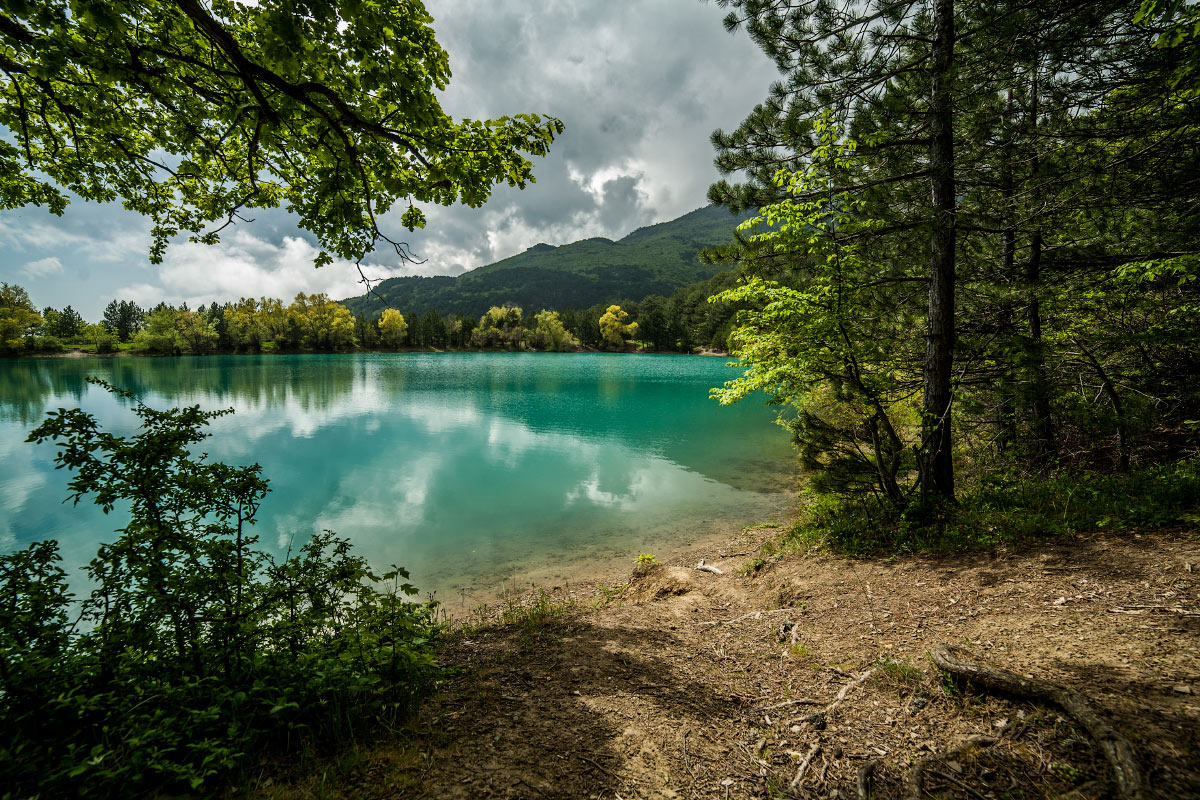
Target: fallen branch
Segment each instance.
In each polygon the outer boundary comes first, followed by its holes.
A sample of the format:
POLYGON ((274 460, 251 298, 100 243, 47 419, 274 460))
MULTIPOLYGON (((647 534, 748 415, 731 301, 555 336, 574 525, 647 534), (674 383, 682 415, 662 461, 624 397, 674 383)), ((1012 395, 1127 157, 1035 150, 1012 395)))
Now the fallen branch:
POLYGON ((797 789, 801 782, 814 757, 819 753, 821 748, 819 743, 814 743, 809 750, 801 762, 797 772, 790 784, 790 788, 793 790, 797 789))
POLYGON ((688 733, 689 735, 690 730, 685 729, 682 735, 682 740, 681 749, 686 769, 691 776, 694 782, 696 777, 689 760, 686 744, 688 733))
POLYGON ((1082 695, 1068 688, 1043 680, 1023 677, 1015 673, 984 664, 965 661, 958 654, 970 655, 966 650, 950 645, 940 645, 929 654, 936 666, 946 672, 982 687, 1014 696, 1044 701, 1057 706, 1084 728, 1103 753, 1114 771, 1120 796, 1125 800, 1148 800, 1149 793, 1132 744, 1096 712, 1082 695))
POLYGON ((931 774, 948 782, 956 785, 971 795, 982 800, 990 800, 987 796, 974 789, 962 781, 947 773, 939 772, 934 770, 930 770, 931 774))
MULTIPOLYGON (((985 747, 995 744, 998 740, 989 736, 977 735, 969 738, 956 748, 940 755, 929 756, 917 762, 909 772, 906 779, 906 800, 921 800, 924 792, 923 781, 925 772, 935 763, 957 756, 974 747, 985 747)), ((969 792, 973 790, 963 785, 969 792)))

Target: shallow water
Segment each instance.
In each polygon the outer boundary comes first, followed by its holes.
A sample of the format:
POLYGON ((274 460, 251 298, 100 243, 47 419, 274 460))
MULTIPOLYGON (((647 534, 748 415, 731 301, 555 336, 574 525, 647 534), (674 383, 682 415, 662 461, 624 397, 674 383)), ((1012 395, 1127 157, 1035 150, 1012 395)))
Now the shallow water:
POLYGON ((654 355, 464 354, 378 354, 152 359, 33 359, 0 361, 0 552, 43 538, 59 538, 67 566, 83 565, 124 519, 89 505, 63 505, 68 474, 53 469, 53 447, 23 442, 48 408, 81 406, 113 432, 131 433, 136 420, 120 402, 83 379, 91 374, 135 391, 152 408, 190 404, 237 411, 214 422, 204 449, 216 460, 261 464, 272 488, 259 514, 257 531, 265 548, 281 554, 319 529, 330 529, 349 537, 374 566, 405 565, 418 585, 444 596, 491 587, 554 563, 574 572, 589 565, 667 549, 723 529, 775 517, 785 507, 792 462, 786 436, 758 401, 724 409, 707 396, 708 389, 737 374, 718 358, 654 355))

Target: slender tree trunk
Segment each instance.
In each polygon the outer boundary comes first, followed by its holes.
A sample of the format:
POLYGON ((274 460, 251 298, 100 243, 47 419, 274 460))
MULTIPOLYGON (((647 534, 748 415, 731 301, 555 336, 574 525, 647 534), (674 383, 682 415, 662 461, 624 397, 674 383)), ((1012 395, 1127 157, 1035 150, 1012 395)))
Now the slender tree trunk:
MULTIPOLYGON (((1016 224, 1016 207, 1014 201, 1014 181, 1013 168, 1015 132, 1012 125, 1013 90, 1007 92, 1005 115, 1006 142, 1003 153, 1001 188, 1006 223, 1003 234, 1001 276, 1004 281, 1015 280, 1016 224)), ((1002 384, 999 390, 1001 396, 997 417, 996 451, 1002 455, 1006 454, 1016 440, 1016 414, 1013 397, 1016 371, 1005 359, 1002 384)), ((1002 338, 1008 339, 1014 332, 1012 310, 1006 302, 1002 308, 999 323, 1002 338)))
POLYGON ((1046 372, 1040 313, 1040 302, 1038 297, 1042 248, 1042 234, 1036 230, 1030 237, 1030 253, 1025 265, 1024 276, 1028 296, 1027 303, 1027 356, 1030 384, 1030 395, 1029 400, 1035 447, 1035 456, 1041 463, 1050 460, 1056 451, 1049 397, 1049 388, 1046 372))
POLYGON ((955 339, 955 273, 956 207, 954 165, 952 76, 955 28, 953 0, 936 0, 934 7, 935 32, 933 46, 930 118, 931 130, 930 160, 933 218, 928 310, 927 347, 924 367, 923 428, 923 491, 934 499, 952 499, 954 495, 954 475, 952 455, 952 374, 955 339))
MULTIPOLYGON (((1023 280, 1026 297, 1026 327, 1025 368, 1028 388, 1027 403, 1032 427, 1035 460, 1043 464, 1051 460, 1056 450, 1049 398, 1049 388, 1046 372, 1039 299, 1043 237, 1036 221, 1029 242, 1029 252, 1023 268, 1023 280)), ((1040 104, 1040 56, 1035 54, 1032 65, 1031 93, 1027 129, 1032 138, 1029 179, 1026 190, 1034 196, 1032 202, 1038 202, 1038 181, 1040 173, 1040 159, 1036 134, 1039 124, 1040 104)), ((1038 217, 1036 211, 1029 216, 1038 217)))

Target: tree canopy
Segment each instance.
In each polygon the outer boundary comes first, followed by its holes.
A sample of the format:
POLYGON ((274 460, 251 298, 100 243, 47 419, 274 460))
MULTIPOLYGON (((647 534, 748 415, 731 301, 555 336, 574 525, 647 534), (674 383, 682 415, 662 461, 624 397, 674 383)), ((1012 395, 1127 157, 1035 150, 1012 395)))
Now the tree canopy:
POLYGON ((321 243, 318 265, 338 256, 356 261, 383 241, 408 259, 407 246, 383 232, 378 218, 394 208, 404 207, 403 224, 411 230, 424 225, 422 203, 481 205, 497 182, 522 187, 534 179, 528 155, 543 155, 563 127, 559 119, 524 113, 492 120, 450 119, 434 94, 451 78, 447 54, 435 40, 431 17, 420 0, 372 3, 325 0, 37 0, 0 0, 0 123, 12 136, 0 138, 0 208, 39 204, 60 215, 69 201, 64 189, 90 200, 121 203, 154 220, 151 260, 160 261, 169 240, 182 232, 209 244, 246 209, 286 206, 321 243))

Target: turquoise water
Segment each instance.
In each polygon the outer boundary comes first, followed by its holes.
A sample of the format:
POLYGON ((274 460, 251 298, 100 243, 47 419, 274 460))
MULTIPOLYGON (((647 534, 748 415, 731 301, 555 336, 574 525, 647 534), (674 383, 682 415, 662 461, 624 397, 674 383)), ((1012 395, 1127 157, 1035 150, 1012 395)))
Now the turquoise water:
POLYGON ((665 549, 721 530, 774 517, 787 505, 791 459, 786 437, 759 402, 723 409, 706 392, 736 373, 719 358, 651 355, 465 354, 381 354, 153 359, 53 359, 0 361, 0 551, 10 551, 37 539, 58 538, 68 565, 83 565, 123 520, 89 505, 63 505, 68 474, 52 469, 53 446, 27 444, 24 437, 49 408, 78 406, 90 412, 111 432, 132 433, 135 418, 114 398, 83 380, 91 374, 135 391, 152 408, 196 404, 206 408, 233 407, 237 413, 214 421, 204 449, 214 458, 234 463, 260 463, 273 488, 260 511, 257 531, 265 548, 281 554, 321 528, 345 534, 376 567, 396 563, 408 568, 419 586, 446 595, 489 588, 549 563, 575 569, 665 549))

